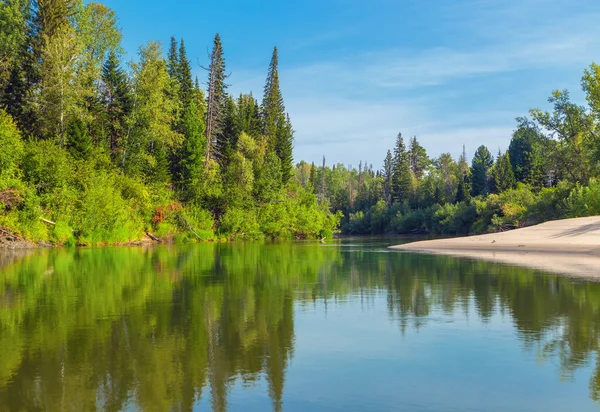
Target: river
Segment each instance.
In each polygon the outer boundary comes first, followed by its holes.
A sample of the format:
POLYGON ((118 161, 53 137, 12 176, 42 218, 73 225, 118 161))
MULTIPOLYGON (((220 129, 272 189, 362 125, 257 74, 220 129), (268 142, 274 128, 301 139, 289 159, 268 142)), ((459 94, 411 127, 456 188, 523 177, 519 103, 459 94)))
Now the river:
POLYGON ((597 360, 600 343, 600 284, 520 268, 456 258, 390 251, 386 247, 400 240, 381 238, 347 238, 324 244, 315 242, 205 244, 144 247, 37 250, 17 254, 0 253, 0 410, 5 411, 181 411, 200 410, 265 411, 591 411, 600 409, 600 365, 597 360))

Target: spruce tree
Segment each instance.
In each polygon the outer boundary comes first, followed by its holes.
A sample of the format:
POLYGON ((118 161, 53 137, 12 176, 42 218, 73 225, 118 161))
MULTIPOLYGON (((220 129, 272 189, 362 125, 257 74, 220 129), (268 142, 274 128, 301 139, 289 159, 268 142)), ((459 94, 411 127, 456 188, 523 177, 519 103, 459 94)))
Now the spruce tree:
POLYGON ((80 119, 76 118, 69 124, 67 132, 67 148, 70 154, 77 160, 86 160, 91 156, 92 150, 92 142, 89 136, 86 124, 80 119))
POLYGON ((178 63, 178 71, 177 75, 179 88, 179 97, 182 103, 184 111, 189 106, 193 98, 194 84, 192 79, 191 66, 187 56, 184 41, 185 40, 181 39, 179 50, 178 63))
POLYGON ((477 150, 472 160, 471 175, 471 193, 473 197, 481 195, 487 195, 489 192, 488 178, 489 180, 489 171, 494 162, 491 154, 487 148, 482 145, 477 150))
POLYGON ((201 114, 193 99, 189 106, 185 109, 182 124, 184 139, 179 155, 180 162, 177 168, 177 179, 180 189, 183 193, 184 199, 189 200, 197 199, 200 197, 198 191, 200 187, 200 180, 202 176, 203 169, 205 145, 204 124, 201 114))
POLYGON ((396 144, 394 150, 392 185, 392 200, 400 203, 411 200, 413 190, 412 183, 412 176, 410 166, 410 161, 408 153, 406 149, 402 135, 399 133, 397 137, 396 144))
POLYGON ((277 136, 278 124, 285 112, 285 108, 282 95, 280 89, 278 69, 278 48, 274 47, 271 61, 269 67, 266 82, 264 89, 264 95, 262 104, 263 130, 269 144, 269 148, 274 148, 277 144, 276 140, 277 136))
POLYGON ((312 162, 310 170, 309 178, 309 182, 311 190, 314 194, 317 183, 316 178, 317 180, 316 173, 316 167, 314 163, 315 162, 312 162))
POLYGON ((410 165, 411 170, 417 179, 421 179, 426 169, 429 164, 429 159, 426 152, 425 148, 422 147, 417 140, 416 136, 413 136, 410 141, 408 153, 409 153, 410 165))
POLYGON ((240 132, 244 132, 256 139, 262 134, 259 106, 251 93, 249 94, 241 94, 237 101, 237 111, 238 117, 237 121, 238 125, 238 129, 240 132))
POLYGON ((492 174, 493 188, 495 193, 501 193, 507 190, 512 189, 516 186, 516 182, 515 178, 510 161, 509 153, 502 154, 499 152, 497 161, 492 170, 492 174))
POLYGON ((290 119, 288 114, 285 118, 283 113, 278 121, 275 150, 280 160, 282 173, 282 182, 285 186, 289 181, 292 175, 293 169, 293 131, 290 119))
POLYGON ((388 149, 386 157, 384 160, 383 177, 383 183, 384 197, 389 207, 391 204, 391 199, 392 187, 393 173, 394 163, 391 151, 388 149))
POLYGON ((213 49, 210 58, 210 64, 207 70, 209 71, 206 122, 206 131, 205 129, 206 142, 205 161, 207 162, 212 159, 217 159, 219 154, 216 140, 223 127, 223 108, 227 94, 226 93, 227 86, 224 81, 228 77, 225 72, 225 60, 223 54, 223 50, 219 34, 215 34, 213 49))
POLYGON ((102 68, 102 83, 101 90, 105 133, 107 137, 109 149, 115 160, 118 160, 118 155, 124 148, 123 139, 126 132, 126 120, 132 109, 132 100, 130 88, 125 71, 120 67, 118 58, 114 52, 111 52, 102 68))
POLYGON ((170 41, 170 45, 167 57, 167 62, 168 70, 169 74, 172 79, 178 79, 179 73, 179 55, 178 51, 176 38, 173 36, 171 36, 170 41))
POLYGON ((231 96, 227 95, 224 102, 224 106, 222 110, 222 125, 220 130, 216 137, 216 153, 221 166, 227 166, 230 158, 236 148, 239 135, 237 116, 237 110, 234 99, 231 96))

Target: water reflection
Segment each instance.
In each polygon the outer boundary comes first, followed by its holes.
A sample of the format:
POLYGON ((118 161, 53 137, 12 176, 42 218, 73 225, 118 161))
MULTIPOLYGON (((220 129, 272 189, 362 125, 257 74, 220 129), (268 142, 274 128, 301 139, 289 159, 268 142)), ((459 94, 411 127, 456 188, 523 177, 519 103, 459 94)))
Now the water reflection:
MULTIPOLYGON (((429 327, 434 311, 471 313, 474 309, 484 323, 501 311, 510 315, 523 345, 547 359, 559 360, 562 376, 567 379, 579 368, 592 362, 598 353, 600 322, 600 284, 577 281, 527 270, 451 258, 397 253, 375 253, 379 248, 367 247, 341 248, 308 243, 263 245, 254 243, 229 245, 215 244, 150 248, 120 248, 38 251, 25 256, 4 256, 0 261, 0 403, 8 410, 121 410, 128 409, 189 411, 201 401, 210 402, 213 411, 227 410, 230 390, 240 379, 249 386, 266 379, 273 410, 281 410, 286 377, 295 350, 295 310, 306 305, 335 305, 342 301, 368 301, 374 296, 385 295, 389 318, 396 322, 400 334, 429 327)), ((590 379, 590 397, 600 401, 600 366, 590 379)))

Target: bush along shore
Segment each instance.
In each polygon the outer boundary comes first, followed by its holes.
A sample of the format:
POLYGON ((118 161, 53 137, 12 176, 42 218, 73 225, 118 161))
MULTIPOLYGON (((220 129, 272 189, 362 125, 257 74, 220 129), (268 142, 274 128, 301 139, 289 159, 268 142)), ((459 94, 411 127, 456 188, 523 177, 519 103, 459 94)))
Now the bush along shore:
POLYGON ((206 89, 192 74, 190 59, 183 39, 172 38, 166 48, 154 40, 140 47, 136 59, 123 65, 120 29, 114 12, 100 3, 77 0, 61 0, 50 2, 10 0, 0 3, 0 18, 5 41, 0 46, 0 245, 98 245, 166 241, 180 242, 275 238, 330 238, 342 215, 330 212, 329 205, 293 180, 292 153, 294 133, 279 86, 278 49, 274 48, 260 105, 252 94, 230 95, 228 91, 225 55, 219 34, 215 35, 207 66, 206 89))

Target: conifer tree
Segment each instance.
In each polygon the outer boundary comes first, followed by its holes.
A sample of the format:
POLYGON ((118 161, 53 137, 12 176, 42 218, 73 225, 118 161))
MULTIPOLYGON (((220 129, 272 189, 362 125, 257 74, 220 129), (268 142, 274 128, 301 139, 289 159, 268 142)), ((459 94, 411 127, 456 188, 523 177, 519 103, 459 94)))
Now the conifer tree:
POLYGON ((282 172, 282 182, 285 186, 291 177, 293 168, 293 131, 290 119, 288 114, 285 118, 283 113, 278 121, 275 150, 280 160, 282 172))
POLYGON ((421 179, 426 169, 429 164, 429 159, 426 152, 425 148, 421 146, 417 140, 416 136, 413 136, 410 141, 408 153, 409 153, 410 165, 411 170, 417 179, 421 179))
POLYGON ((463 150, 459 158, 458 167, 458 176, 457 176, 459 184, 457 190, 456 201, 459 202, 464 201, 470 199, 471 195, 470 173, 470 169, 468 163, 465 144, 463 146, 463 150))
POLYGON ((179 97, 182 103, 184 110, 189 106, 193 98, 194 83, 192 79, 191 66, 187 56, 184 41, 185 40, 181 39, 178 58, 178 70, 177 75, 179 87, 179 97))
POLYGON ((238 117, 237 121, 238 125, 238 129, 240 132, 244 132, 256 139, 262 134, 259 106, 251 93, 249 94, 241 94, 237 101, 237 111, 238 117))
POLYGON ((494 162, 491 154, 487 148, 482 145, 477 150, 472 160, 471 175, 471 193, 473 197, 481 195, 485 195, 489 193, 489 187, 488 183, 489 175, 489 171, 494 162))
POLYGON ((237 140, 239 136, 237 117, 237 110, 234 99, 231 96, 227 95, 224 101, 224 106, 222 110, 222 127, 216 137, 216 149, 217 157, 222 167, 227 166, 231 156, 235 150, 237 145, 237 140))
POLYGON ((389 207, 391 205, 391 201, 392 185, 393 175, 394 163, 391 151, 388 149, 386 157, 384 160, 383 177, 383 183, 384 197, 389 207))
POLYGON ((224 81, 228 77, 225 72, 225 61, 220 37, 218 33, 215 35, 213 49, 210 58, 210 64, 208 68, 209 75, 208 82, 208 88, 206 122, 206 131, 205 129, 206 142, 205 161, 218 158, 217 145, 217 137, 221 131, 223 126, 223 109, 226 97, 226 92, 227 86, 224 81))
POLYGON ((171 36, 170 41, 170 45, 167 57, 168 72, 172 79, 177 79, 179 75, 179 71, 180 67, 179 62, 179 57, 176 38, 173 36, 171 36))
POLYGON ((80 119, 76 118, 69 124, 67 134, 67 147, 69 152, 75 159, 82 160, 88 159, 92 152, 92 142, 90 137, 89 137, 87 128, 84 122, 80 119))
POLYGON ((205 144, 204 125, 202 115, 193 99, 190 104, 185 110, 182 125, 184 140, 178 157, 180 162, 177 169, 177 181, 185 199, 190 200, 197 199, 201 196, 198 192, 203 169, 205 144))
POLYGON ((314 162, 312 162, 310 170, 309 178, 309 182, 311 190, 314 194, 316 186, 317 183, 316 178, 316 168, 314 162))
POLYGON ((262 104, 263 130, 269 144, 269 148, 273 148, 277 145, 276 141, 277 137, 278 124, 285 112, 285 108, 279 82, 278 63, 278 48, 274 47, 271 61, 269 67, 266 82, 264 89, 264 95, 262 104))
POLYGON ((108 146, 113 158, 117 159, 119 154, 123 148, 123 139, 126 132, 126 120, 132 109, 132 100, 130 88, 125 71, 120 67, 117 55, 111 51, 102 69, 102 84, 101 88, 102 102, 104 110, 104 120, 105 130, 108 140, 108 146))
POLYGON ((498 157, 496 163, 491 171, 494 191, 496 193, 501 193, 505 191, 513 188, 516 186, 516 182, 515 178, 510 161, 509 153, 502 154, 499 150, 498 157))
POLYGON ((392 184, 392 200, 401 203, 411 199, 413 189, 412 184, 412 179, 409 156, 406 150, 403 138, 400 132, 397 137, 396 144, 394 150, 392 184))

